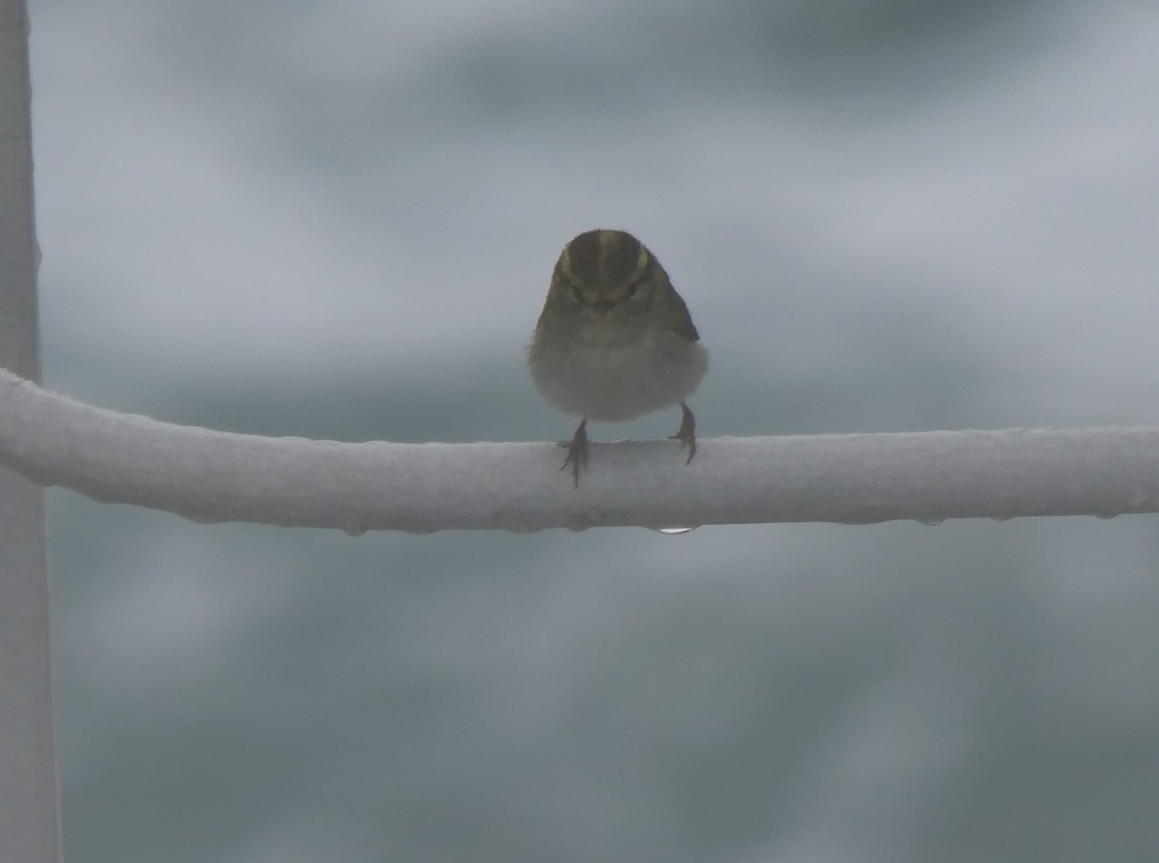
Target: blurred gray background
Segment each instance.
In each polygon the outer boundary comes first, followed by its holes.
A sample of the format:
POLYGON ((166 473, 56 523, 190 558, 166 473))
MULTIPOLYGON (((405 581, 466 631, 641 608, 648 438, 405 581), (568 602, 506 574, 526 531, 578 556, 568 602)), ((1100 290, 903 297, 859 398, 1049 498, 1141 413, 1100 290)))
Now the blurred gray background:
MULTIPOLYGON (((521 357, 561 245, 589 227, 627 228, 645 240, 674 277, 712 354, 712 371, 692 401, 703 436, 1159 423, 1159 6, 1152 2, 936 2, 932 0, 422 0, 30 0, 45 384, 100 406, 227 430, 352 440, 563 440, 573 428, 534 392, 521 357)), ((711 527, 673 538, 642 530, 365 536, 242 525, 208 526, 52 491, 50 541, 65 845, 68 863, 351 863, 365 861, 737 861, 741 863, 1156 860, 1159 853, 1159 525, 1154 516, 918 524, 711 527)), ((679 418, 673 411, 624 427, 594 426, 596 438, 671 434, 679 418)))

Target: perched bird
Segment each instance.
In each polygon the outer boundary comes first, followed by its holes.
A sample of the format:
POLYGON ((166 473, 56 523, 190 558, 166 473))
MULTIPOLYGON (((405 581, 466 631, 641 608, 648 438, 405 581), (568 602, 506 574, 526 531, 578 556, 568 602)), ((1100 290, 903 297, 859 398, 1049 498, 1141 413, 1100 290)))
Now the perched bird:
POLYGON ((569 446, 562 470, 570 466, 576 485, 588 462, 587 421, 625 421, 679 402, 684 416, 675 438, 689 451, 686 465, 696 453, 695 420, 684 399, 696 388, 707 370, 707 355, 687 308, 658 260, 630 233, 612 230, 594 230, 579 234, 565 246, 555 266, 546 301, 527 351, 529 368, 537 389, 555 408, 582 419, 569 446))

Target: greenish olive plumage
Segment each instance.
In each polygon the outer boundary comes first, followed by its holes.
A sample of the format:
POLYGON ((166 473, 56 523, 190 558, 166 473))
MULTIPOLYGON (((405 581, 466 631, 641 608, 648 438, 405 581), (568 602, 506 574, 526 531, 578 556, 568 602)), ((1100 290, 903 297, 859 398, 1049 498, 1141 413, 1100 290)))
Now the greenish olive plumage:
POLYGON ((684 416, 677 437, 689 450, 688 462, 695 453, 694 419, 683 399, 695 389, 707 369, 707 356, 688 310, 659 261, 633 236, 623 231, 597 230, 580 234, 565 246, 555 267, 547 298, 527 353, 533 380, 546 399, 563 412, 582 417, 564 466, 571 465, 576 482, 587 457, 586 420, 623 421, 678 403, 684 416))

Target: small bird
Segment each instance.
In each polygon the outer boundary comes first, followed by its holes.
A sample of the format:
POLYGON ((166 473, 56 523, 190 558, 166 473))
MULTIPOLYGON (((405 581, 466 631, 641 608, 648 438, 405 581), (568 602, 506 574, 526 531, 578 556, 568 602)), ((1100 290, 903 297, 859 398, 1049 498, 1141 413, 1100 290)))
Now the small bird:
POLYGON ((529 368, 537 389, 556 409, 581 418, 561 471, 570 465, 576 486, 588 460, 587 421, 625 421, 679 402, 683 418, 675 438, 688 452, 687 465, 696 453, 695 420, 684 399, 696 388, 707 370, 707 355, 687 308, 657 258, 633 235, 619 230, 594 230, 579 234, 565 246, 555 266, 546 301, 527 351, 529 368))

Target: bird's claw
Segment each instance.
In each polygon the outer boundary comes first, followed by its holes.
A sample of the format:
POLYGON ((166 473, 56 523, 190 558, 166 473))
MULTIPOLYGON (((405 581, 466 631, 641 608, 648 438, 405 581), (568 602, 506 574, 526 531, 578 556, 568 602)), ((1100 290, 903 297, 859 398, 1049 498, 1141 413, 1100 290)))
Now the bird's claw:
POLYGON ((677 434, 668 438, 681 441, 681 449, 688 447, 689 453, 685 465, 690 463, 696 452, 695 419, 693 414, 684 401, 680 403, 682 410, 682 421, 677 434))
POLYGON ((586 470, 588 461, 588 443, 586 433, 586 418, 579 425, 571 442, 559 444, 568 447, 568 453, 564 463, 561 467, 561 471, 571 465, 575 485, 578 489, 578 481, 581 470, 586 470))

